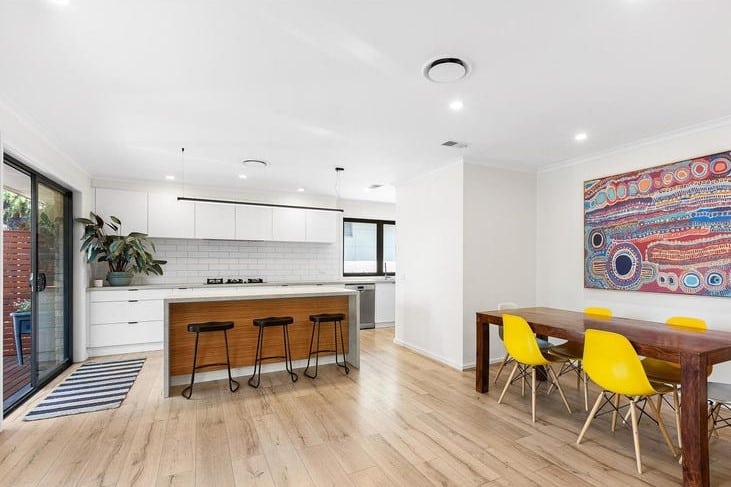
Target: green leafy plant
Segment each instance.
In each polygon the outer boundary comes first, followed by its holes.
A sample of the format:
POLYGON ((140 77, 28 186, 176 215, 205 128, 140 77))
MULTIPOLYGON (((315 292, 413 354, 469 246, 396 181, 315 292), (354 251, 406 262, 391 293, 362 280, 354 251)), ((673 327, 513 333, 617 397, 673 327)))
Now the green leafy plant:
POLYGON ((103 218, 90 211, 90 218, 76 218, 75 221, 84 225, 85 229, 80 250, 86 254, 87 263, 102 262, 107 262, 110 272, 129 272, 159 275, 163 274, 162 266, 168 261, 154 259, 155 245, 145 233, 133 232, 126 236, 118 234, 122 222, 114 216, 110 216, 110 222, 105 222, 103 218), (111 234, 107 233, 107 227, 115 233, 111 234))
POLYGON ((15 312, 27 312, 31 311, 31 303, 30 299, 25 298, 27 299, 18 299, 13 303, 14 309, 15 307, 15 312))

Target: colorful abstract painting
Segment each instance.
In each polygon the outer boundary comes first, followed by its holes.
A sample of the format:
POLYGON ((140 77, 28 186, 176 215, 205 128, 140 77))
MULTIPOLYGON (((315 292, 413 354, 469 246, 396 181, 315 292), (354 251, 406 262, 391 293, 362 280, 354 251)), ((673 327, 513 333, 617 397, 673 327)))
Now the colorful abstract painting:
POLYGON ((627 173, 584 182, 584 205, 585 287, 592 288, 716 296, 731 296, 731 151, 627 173))

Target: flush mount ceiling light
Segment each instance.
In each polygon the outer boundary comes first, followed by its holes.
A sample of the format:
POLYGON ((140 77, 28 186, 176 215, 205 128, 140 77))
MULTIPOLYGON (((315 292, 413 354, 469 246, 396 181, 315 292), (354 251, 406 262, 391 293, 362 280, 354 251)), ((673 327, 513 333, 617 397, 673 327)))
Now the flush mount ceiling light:
POLYGON ((587 133, 583 132, 579 133, 577 133, 574 137, 576 141, 584 141, 588 138, 587 133))
POLYGON ((237 176, 241 179, 247 179, 247 175, 242 173, 237 176))
POLYGON ((460 100, 455 100, 451 102, 450 102, 449 106, 451 110, 456 111, 458 111, 462 109, 464 105, 462 101, 460 100))
POLYGON ((462 59, 451 57, 446 58, 440 58, 430 62, 424 67, 424 76, 431 81, 439 83, 444 83, 457 81, 465 77, 469 72, 468 65, 462 59))
POLYGON ((249 168, 264 168, 268 166, 269 165, 266 161, 255 159, 247 159, 242 162, 243 166, 249 168))
POLYGON ((305 188, 301 187, 299 189, 298 187, 296 191, 299 192, 304 192, 305 190, 305 188))
POLYGON ((166 175, 165 178, 166 180, 171 181, 175 180, 175 176, 173 175, 166 175))

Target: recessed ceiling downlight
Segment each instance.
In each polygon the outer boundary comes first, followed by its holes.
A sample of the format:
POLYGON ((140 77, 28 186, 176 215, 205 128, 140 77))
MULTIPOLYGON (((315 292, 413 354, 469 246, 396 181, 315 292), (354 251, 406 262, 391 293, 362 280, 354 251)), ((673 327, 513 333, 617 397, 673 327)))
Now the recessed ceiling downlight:
POLYGON ((249 168, 264 168, 268 166, 269 165, 266 161, 255 159, 247 159, 242 162, 243 166, 249 168))
POLYGON ((431 81, 441 83, 452 82, 457 81, 465 77, 469 71, 468 65, 462 59, 449 57, 451 58, 439 58, 427 64, 424 69, 424 76, 431 81))

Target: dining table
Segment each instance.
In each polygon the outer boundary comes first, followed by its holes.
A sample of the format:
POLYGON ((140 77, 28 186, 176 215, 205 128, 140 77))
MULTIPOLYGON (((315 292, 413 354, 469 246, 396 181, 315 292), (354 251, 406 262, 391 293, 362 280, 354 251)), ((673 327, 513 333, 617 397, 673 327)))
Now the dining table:
POLYGON ((710 486, 707 393, 707 366, 731 360, 731 332, 710 329, 700 330, 669 326, 664 323, 619 317, 604 318, 585 314, 581 312, 545 307, 531 307, 506 310, 481 311, 476 313, 476 391, 483 393, 489 392, 490 338, 489 325, 503 326, 503 314, 517 315, 525 319, 536 334, 583 343, 586 329, 596 329, 614 332, 626 337, 640 355, 680 363, 681 371, 681 425, 683 484, 687 486, 710 486))

